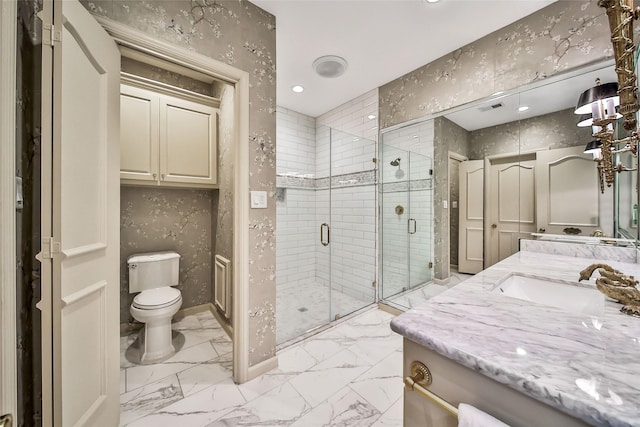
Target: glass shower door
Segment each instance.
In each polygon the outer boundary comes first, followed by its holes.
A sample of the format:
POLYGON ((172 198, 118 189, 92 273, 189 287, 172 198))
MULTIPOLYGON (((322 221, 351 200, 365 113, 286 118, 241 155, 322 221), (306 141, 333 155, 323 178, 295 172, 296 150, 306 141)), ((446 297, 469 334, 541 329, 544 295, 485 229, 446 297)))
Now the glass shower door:
POLYGON ((330 239, 331 313, 331 320, 337 319, 375 302, 376 250, 376 219, 375 162, 376 145, 374 141, 343 132, 331 128, 331 195, 330 239))
POLYGON ((409 178, 408 193, 410 214, 409 235, 409 268, 408 289, 414 288, 432 280, 431 257, 431 250, 430 246, 432 221, 431 212, 432 203, 431 174, 432 167, 430 158, 410 151, 409 156, 409 178))
POLYGON ((409 152, 389 145, 383 145, 380 168, 381 174, 381 209, 382 233, 381 246, 382 250, 381 291, 381 298, 384 299, 397 294, 407 289, 408 283, 409 259, 409 238, 412 225, 409 206, 409 152))

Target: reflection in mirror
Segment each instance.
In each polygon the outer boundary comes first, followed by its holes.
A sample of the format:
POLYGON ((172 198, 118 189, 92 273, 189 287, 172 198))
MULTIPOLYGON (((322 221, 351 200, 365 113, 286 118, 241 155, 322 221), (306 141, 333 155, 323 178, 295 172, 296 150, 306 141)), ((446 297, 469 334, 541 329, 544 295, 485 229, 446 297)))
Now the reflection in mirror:
MULTIPOLYGON (((419 126, 432 126, 434 176, 433 187, 433 208, 437 212, 439 200, 447 201, 449 220, 449 245, 444 244, 447 257, 442 255, 442 241, 433 241, 435 278, 440 270, 446 278, 449 265, 439 265, 441 259, 450 259, 451 272, 474 274, 519 251, 519 239, 525 237, 570 239, 592 243, 603 241, 590 236, 606 236, 605 242, 612 242, 614 237, 628 237, 614 226, 614 194, 617 194, 621 214, 626 215, 625 223, 635 237, 637 228, 637 215, 632 207, 637 201, 637 174, 629 172, 620 175, 615 189, 600 193, 597 165, 590 153, 584 153, 587 143, 593 140, 591 127, 577 127, 581 117, 573 113, 580 93, 594 86, 597 77, 604 83, 617 81, 611 60, 506 93, 498 93, 489 98, 447 111, 435 118, 383 132, 381 145, 382 269, 381 274, 382 298, 412 289, 423 282, 411 282, 412 263, 425 264, 412 250, 410 242, 394 248, 389 244, 400 239, 401 231, 407 232, 407 225, 398 219, 390 198, 391 182, 398 182, 397 169, 390 164, 397 158, 408 158, 410 149, 396 143, 415 134, 419 126), (401 276, 403 285, 391 281, 393 267, 407 272, 401 276), (395 219, 399 224, 395 231, 389 230, 395 219), (403 263, 393 262, 393 256, 402 258, 403 263), (448 169, 448 177, 441 175, 448 169)), ((407 297, 402 296, 398 305, 412 306, 407 297)), ((436 213, 432 225, 437 228, 442 220, 436 213)), ((620 162, 631 161, 622 155, 620 162)))
POLYGON ((578 127, 579 116, 574 114, 575 104, 580 93, 592 86, 598 77, 604 82, 616 81, 613 66, 593 68, 584 72, 538 85, 508 96, 500 95, 444 116, 468 132, 468 150, 465 154, 471 162, 481 160, 484 168, 483 215, 482 221, 478 221, 477 209, 469 208, 479 202, 476 195, 479 189, 463 192, 464 187, 478 186, 477 178, 467 174, 462 164, 460 177, 460 205, 467 208, 460 210, 459 242, 452 241, 451 246, 458 245, 458 266, 460 272, 475 273, 518 251, 518 239, 536 233, 589 236, 595 233, 613 236, 613 196, 611 192, 599 194, 597 167, 590 154, 584 154, 586 144, 592 139, 590 127, 578 127), (483 240, 477 239, 481 227, 483 240), (478 258, 482 252, 482 263, 478 258))

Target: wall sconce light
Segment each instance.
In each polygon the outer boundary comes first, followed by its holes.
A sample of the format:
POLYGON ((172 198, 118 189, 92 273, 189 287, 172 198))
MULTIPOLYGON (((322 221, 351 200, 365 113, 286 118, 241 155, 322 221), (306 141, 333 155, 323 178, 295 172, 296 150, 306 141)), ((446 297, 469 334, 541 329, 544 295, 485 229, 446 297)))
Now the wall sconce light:
POLYGON ((592 126, 594 141, 590 142, 584 150, 592 152, 598 168, 601 192, 604 193, 604 182, 610 187, 614 181, 614 173, 628 170, 622 166, 613 166, 613 154, 628 152, 637 157, 638 137, 636 113, 639 109, 634 59, 635 47, 633 36, 633 20, 640 16, 640 8, 633 10, 633 0, 599 0, 598 5, 605 8, 608 17, 615 60, 615 69, 618 76, 618 83, 609 83, 601 84, 598 78, 595 86, 585 91, 580 95, 575 112, 577 114, 591 114, 591 121, 586 117, 580 117, 578 126, 592 126), (621 114, 623 118, 623 127, 632 134, 626 138, 614 140, 614 125, 621 114), (600 154, 597 154, 597 146, 596 141, 600 143, 600 154))

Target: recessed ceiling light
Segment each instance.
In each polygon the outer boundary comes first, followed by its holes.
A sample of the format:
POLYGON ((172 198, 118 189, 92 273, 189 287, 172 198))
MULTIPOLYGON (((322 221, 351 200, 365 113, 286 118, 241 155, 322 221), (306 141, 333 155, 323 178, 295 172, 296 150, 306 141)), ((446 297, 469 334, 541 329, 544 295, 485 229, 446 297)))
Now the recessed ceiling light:
POLYGON ((347 61, 343 58, 338 56, 332 55, 328 55, 317 58, 313 63, 313 68, 317 74, 323 77, 330 78, 335 78, 341 76, 346 70, 348 66, 347 61))
POLYGON ((366 117, 370 120, 372 120, 376 118, 377 117, 373 114, 370 114, 366 117))
POLYGON ((518 109, 519 112, 523 112, 529 109, 529 107, 527 106, 520 106, 518 109))
POLYGON ((426 0, 427 3, 435 3, 441 1, 439 0, 426 0))
POLYGON ((491 97, 496 96, 502 95, 505 92, 503 91, 499 91, 494 93, 491 95, 491 97))
POLYGON ((291 87, 292 91, 296 93, 300 93, 304 91, 304 87, 300 85, 295 85, 291 87))

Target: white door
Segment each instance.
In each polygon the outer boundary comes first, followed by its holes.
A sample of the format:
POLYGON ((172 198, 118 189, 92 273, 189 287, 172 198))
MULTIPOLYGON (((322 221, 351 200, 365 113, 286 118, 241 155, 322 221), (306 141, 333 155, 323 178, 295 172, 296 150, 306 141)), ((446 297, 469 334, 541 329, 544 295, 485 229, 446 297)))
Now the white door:
POLYGON ((519 250, 519 239, 527 236, 536 231, 535 213, 535 160, 507 161, 495 160, 491 162, 489 186, 487 198, 489 204, 488 209, 489 214, 487 232, 488 240, 485 269, 515 253, 519 250))
POLYGON ((573 234, 590 235, 600 226, 599 213, 599 185, 597 169, 590 154, 584 154, 582 146, 538 152, 536 157, 537 221, 539 231, 554 234, 573 234))
POLYGON ((459 244, 458 267, 459 272, 473 274, 480 272, 483 268, 483 230, 484 206, 483 202, 484 192, 484 160, 472 160, 460 163, 459 172, 459 244))
MULTIPOLYGON (((43 344, 52 348, 44 350, 43 360, 44 392, 44 413, 50 415, 54 426, 117 426, 119 421, 119 172, 119 86, 120 56, 116 45, 102 28, 76 0, 53 1, 54 40, 53 45, 53 72, 51 68, 50 54, 43 54, 43 81, 52 77, 53 84, 43 88, 43 126, 51 126, 52 131, 43 128, 43 234, 50 230, 51 244, 44 244, 40 257, 43 261, 42 287, 52 291, 43 293, 43 344), (52 103, 48 90, 53 87, 52 103), (51 360, 46 359, 47 351, 51 351, 51 360), (50 338, 46 337, 48 329, 52 332, 50 338)), ((50 12, 51 5, 48 1, 44 9, 50 12)), ((45 27, 50 23, 45 12, 45 27)))

